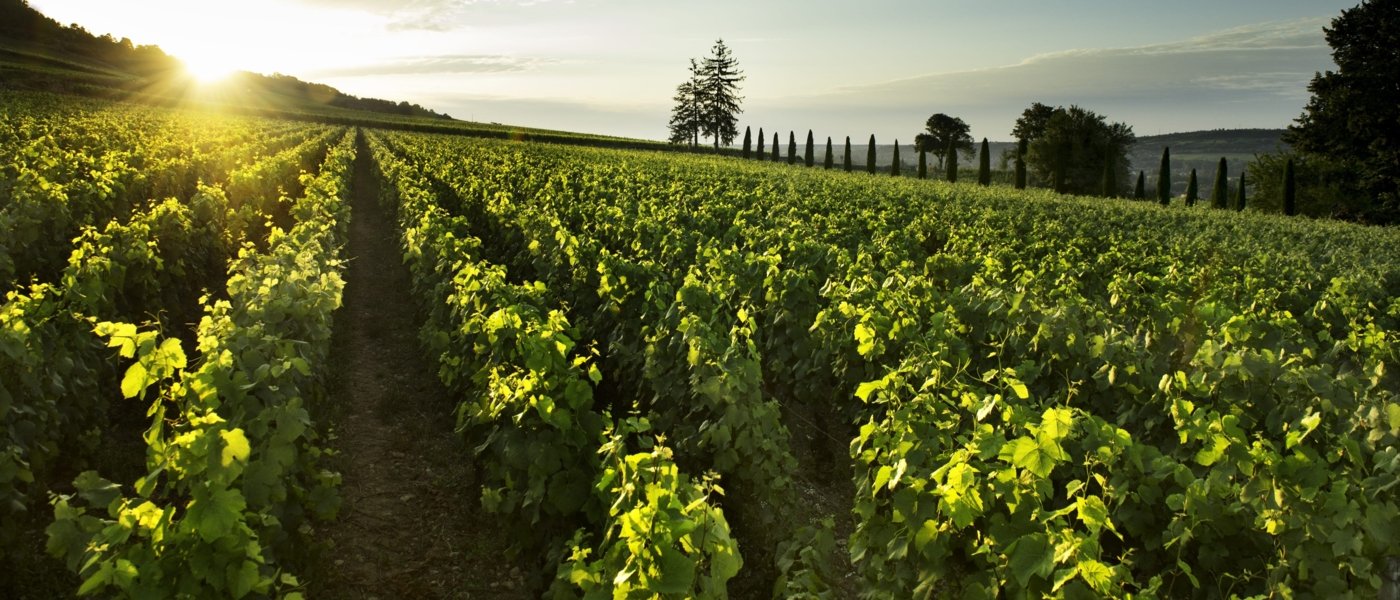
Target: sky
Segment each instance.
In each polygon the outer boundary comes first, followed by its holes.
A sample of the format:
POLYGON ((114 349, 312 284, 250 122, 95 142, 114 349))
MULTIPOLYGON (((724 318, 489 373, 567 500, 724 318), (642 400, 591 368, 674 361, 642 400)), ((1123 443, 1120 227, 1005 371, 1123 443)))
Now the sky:
POLYGON ((974 137, 1008 141, 1014 121, 1031 102, 1081 106, 1132 126, 1139 136, 1217 128, 1284 127, 1301 113, 1313 73, 1334 67, 1321 28, 1359 0, 999 0, 851 0, 840 2, 821 0, 236 0, 30 0, 31 5, 59 21, 161 47, 207 75, 234 69, 282 73, 329 84, 351 94, 414 102, 461 119, 664 140, 674 88, 686 78, 689 59, 704 57, 719 37, 731 48, 745 74, 740 125, 780 132, 812 130, 822 137, 911 141, 931 113, 946 113, 968 121, 974 137))

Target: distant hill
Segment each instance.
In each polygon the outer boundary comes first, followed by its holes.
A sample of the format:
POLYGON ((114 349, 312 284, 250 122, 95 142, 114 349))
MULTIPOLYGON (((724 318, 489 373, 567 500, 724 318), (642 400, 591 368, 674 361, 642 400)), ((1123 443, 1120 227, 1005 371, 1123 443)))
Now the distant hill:
MULTIPOLYGON (((0 88, 36 90, 162 103, 181 101, 189 98, 194 82, 184 73, 181 62, 154 45, 136 45, 126 38, 117 39, 110 35, 96 36, 77 24, 65 26, 37 11, 24 0, 0 0, 0 88)), ((263 75, 244 72, 234 76, 215 92, 256 93, 266 108, 287 111, 310 111, 334 114, 337 110, 369 112, 397 116, 449 120, 449 116, 415 104, 349 95, 327 85, 306 82, 286 75, 263 75)), ((200 99, 209 102, 215 94, 205 92, 200 99)))

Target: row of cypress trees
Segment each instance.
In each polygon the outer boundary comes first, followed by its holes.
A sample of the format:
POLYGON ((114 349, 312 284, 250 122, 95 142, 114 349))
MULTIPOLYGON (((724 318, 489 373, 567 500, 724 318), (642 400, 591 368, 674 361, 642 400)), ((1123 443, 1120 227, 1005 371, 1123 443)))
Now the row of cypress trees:
MULTIPOLYGON (((765 151, 765 131, 760 127, 755 150, 751 128, 746 127, 741 157, 745 159, 769 160, 775 162, 780 161, 778 133, 774 132, 771 152, 765 151)), ((983 138, 979 160, 978 183, 985 186, 991 184, 991 167, 989 141, 983 138)), ((945 162, 945 178, 952 183, 957 181, 958 161, 956 148, 951 144, 945 162)), ((813 131, 808 130, 803 161, 806 167, 815 167, 815 142, 813 131)), ((871 174, 877 173, 875 136, 871 135, 868 143, 866 171, 871 174)), ((901 176, 902 162, 900 158, 899 142, 895 140, 894 155, 888 172, 893 176, 901 176)), ((928 178, 927 152, 920 148, 917 176, 920 180, 928 178)), ((787 159, 788 164, 797 164, 797 151, 795 132, 790 131, 787 159)), ((831 170, 834 166, 834 157, 832 139, 827 137, 823 167, 831 170)), ((843 169, 848 172, 853 170, 851 147, 849 135, 845 140, 845 151, 843 157, 843 169)), ((1017 164, 1017 189, 1025 188, 1025 162, 1018 157, 1017 164)))
MULTIPOLYGON (((1221 157, 1217 167, 1211 193, 1211 207, 1219 209, 1233 208, 1237 211, 1242 211, 1246 207, 1247 195, 1247 179, 1245 171, 1241 173, 1233 205, 1228 198, 1228 166, 1226 158, 1221 157)), ((1171 191, 1170 148, 1164 148, 1158 174, 1157 189, 1157 200, 1162 206, 1170 205, 1171 191)), ((1296 215, 1296 193, 1293 163, 1291 159, 1286 164, 1283 177, 1283 213, 1290 216, 1296 215)), ((1197 174, 1196 170, 1192 169, 1189 176, 1185 199, 1187 207, 1195 205, 1199 198, 1197 174)), ((1133 197, 1140 200, 1145 199, 1145 173, 1140 170, 1133 197)))

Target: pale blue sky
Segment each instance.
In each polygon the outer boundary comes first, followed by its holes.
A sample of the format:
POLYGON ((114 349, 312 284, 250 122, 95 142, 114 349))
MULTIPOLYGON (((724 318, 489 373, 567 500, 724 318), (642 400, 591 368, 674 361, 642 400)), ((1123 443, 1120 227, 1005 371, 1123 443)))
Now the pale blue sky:
POLYGON ((350 93, 407 100, 476 120, 652 138, 664 138, 671 94, 685 76, 688 59, 705 55, 716 38, 724 37, 746 73, 743 125, 781 131, 814 129, 820 136, 909 140, 929 114, 942 111, 968 120, 976 137, 1008 140, 1012 122, 1029 103, 1078 104, 1134 126, 1139 135, 1222 127, 1283 127, 1303 109, 1312 72, 1332 66, 1320 28, 1356 0, 1175 0, 1170 3, 1078 0, 800 2, 723 0, 707 2, 620 0, 242 0, 238 2, 170 0, 30 0, 33 5, 62 22, 77 22, 92 30, 156 44, 205 67, 278 71, 334 85, 350 93))

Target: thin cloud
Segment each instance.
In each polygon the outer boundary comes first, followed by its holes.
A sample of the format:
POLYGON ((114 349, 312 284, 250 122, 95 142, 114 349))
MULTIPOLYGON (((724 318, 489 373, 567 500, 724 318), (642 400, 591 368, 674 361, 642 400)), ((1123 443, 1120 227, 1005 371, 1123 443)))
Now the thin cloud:
POLYGON ((431 56, 406 57, 378 63, 317 71, 310 75, 322 77, 356 77, 382 75, 466 74, 471 73, 514 73, 528 71, 545 65, 558 64, 558 60, 533 57, 516 57, 500 55, 443 55, 431 56))
POLYGON ((342 9, 358 10, 386 17, 385 28, 389 31, 454 31, 464 26, 472 9, 490 7, 527 7, 551 4, 571 4, 575 0, 410 0, 406 2, 391 0, 298 0, 304 4, 342 9))

